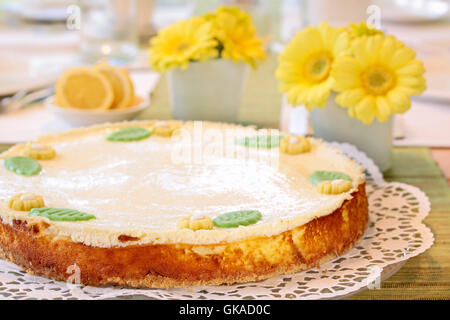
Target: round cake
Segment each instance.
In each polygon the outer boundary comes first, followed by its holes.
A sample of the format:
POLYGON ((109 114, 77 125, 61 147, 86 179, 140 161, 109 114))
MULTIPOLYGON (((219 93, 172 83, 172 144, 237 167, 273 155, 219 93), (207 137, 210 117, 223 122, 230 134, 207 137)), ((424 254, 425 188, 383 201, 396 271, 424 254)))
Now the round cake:
POLYGON ((115 284, 136 287, 181 287, 193 285, 212 285, 250 282, 315 267, 346 252, 363 236, 368 220, 368 208, 362 167, 337 149, 318 139, 295 136, 272 130, 260 130, 250 127, 208 122, 136 121, 84 128, 42 137, 29 143, 15 146, 0 156, 0 250, 2 257, 20 265, 28 272, 63 281, 73 280, 74 269, 78 271, 79 281, 86 285, 115 284))

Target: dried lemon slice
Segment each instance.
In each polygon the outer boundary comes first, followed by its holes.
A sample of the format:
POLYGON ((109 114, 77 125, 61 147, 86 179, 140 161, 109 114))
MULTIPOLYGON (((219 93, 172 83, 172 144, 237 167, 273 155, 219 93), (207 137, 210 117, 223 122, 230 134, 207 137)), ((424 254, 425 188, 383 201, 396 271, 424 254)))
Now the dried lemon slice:
POLYGON ((131 80, 128 75, 127 71, 121 68, 115 67, 105 63, 99 63, 94 68, 102 73, 108 80, 111 83, 114 95, 114 98, 110 109, 121 109, 126 108, 131 105, 133 100, 134 94, 133 86, 131 80))
POLYGON ((57 101, 61 106, 65 107, 90 110, 105 110, 111 108, 114 98, 113 88, 107 77, 102 74, 99 70, 82 67, 69 69, 65 72, 58 81, 55 88, 57 101))
POLYGON ((23 154, 28 157, 32 158, 36 160, 49 160, 53 159, 56 155, 55 151, 51 146, 39 143, 31 142, 25 146, 25 148, 23 154))
POLYGON ((44 201, 42 197, 38 195, 30 193, 22 193, 14 196, 10 199, 9 203, 9 207, 14 210, 19 211, 28 211, 35 208, 41 208, 45 206, 45 205, 44 201))

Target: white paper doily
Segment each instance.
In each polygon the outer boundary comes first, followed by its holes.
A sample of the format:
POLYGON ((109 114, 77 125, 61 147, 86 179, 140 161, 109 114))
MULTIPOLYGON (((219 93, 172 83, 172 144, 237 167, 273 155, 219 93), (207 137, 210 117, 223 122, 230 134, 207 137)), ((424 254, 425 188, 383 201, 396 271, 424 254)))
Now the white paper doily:
POLYGON ((193 287, 184 289, 134 289, 115 287, 82 287, 26 274, 16 265, 0 259, 0 299, 100 299, 136 296, 157 299, 288 299, 320 299, 347 296, 364 288, 375 289, 379 286, 383 268, 391 269, 393 264, 400 263, 427 250, 434 242, 433 234, 422 222, 430 210, 430 202, 426 195, 419 189, 410 185, 394 182, 388 183, 384 181, 380 172, 371 159, 350 144, 332 143, 365 167, 367 185, 366 189, 369 201, 369 225, 362 241, 343 256, 322 265, 320 269, 316 268, 290 275, 274 277, 264 281, 224 286, 193 287))

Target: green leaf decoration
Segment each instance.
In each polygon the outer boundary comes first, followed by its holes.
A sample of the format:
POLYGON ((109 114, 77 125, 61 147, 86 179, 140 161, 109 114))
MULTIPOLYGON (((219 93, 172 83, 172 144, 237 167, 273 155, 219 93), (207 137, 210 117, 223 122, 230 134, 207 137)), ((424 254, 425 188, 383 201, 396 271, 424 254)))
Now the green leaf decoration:
POLYGON ((316 185, 324 181, 330 181, 340 179, 351 181, 353 180, 347 175, 343 173, 334 171, 316 171, 311 174, 310 179, 311 182, 316 185))
POLYGON ((95 219, 95 216, 82 212, 75 210, 70 209, 50 208, 35 208, 30 211, 29 216, 37 216, 46 217, 52 221, 82 221, 86 220, 95 219))
POLYGON ((268 136, 256 136, 246 137, 235 139, 235 144, 246 146, 246 147, 265 148, 269 149, 278 147, 283 137, 279 136, 270 135, 268 136))
POLYGON ((145 139, 149 137, 150 137, 151 133, 150 131, 144 128, 136 127, 132 127, 128 128, 122 129, 111 134, 107 137, 108 142, 109 141, 116 142, 124 142, 137 141, 145 139))
POLYGON ((237 227, 241 225, 246 226, 258 222, 261 218, 261 213, 256 210, 245 210, 243 211, 238 211, 228 212, 220 215, 213 220, 214 225, 221 228, 232 228, 237 227))
POLYGON ((36 175, 40 173, 42 169, 39 163, 35 160, 31 158, 22 156, 16 156, 8 158, 4 161, 5 168, 15 173, 26 176, 31 176, 36 175))

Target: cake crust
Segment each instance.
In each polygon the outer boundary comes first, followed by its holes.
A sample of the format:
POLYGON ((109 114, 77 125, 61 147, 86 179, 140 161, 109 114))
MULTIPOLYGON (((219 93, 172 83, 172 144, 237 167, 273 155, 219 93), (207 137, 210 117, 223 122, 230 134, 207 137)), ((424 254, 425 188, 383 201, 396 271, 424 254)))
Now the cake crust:
MULTIPOLYGON (((11 224, 0 221, 0 255, 24 268, 27 272, 66 282, 71 276, 74 264, 79 268, 81 284, 95 286, 113 284, 135 287, 164 288, 194 285, 213 285, 239 283, 261 280, 277 275, 293 273, 313 267, 341 255, 350 249, 362 238, 368 223, 368 205, 363 182, 353 194, 351 199, 345 200, 341 207, 328 215, 317 218, 307 223, 276 235, 256 237, 240 241, 204 245, 190 244, 149 244, 107 248, 91 246, 72 241, 69 237, 53 235, 44 231, 49 225, 45 222, 32 222, 16 219, 11 224)), ((124 236, 123 241, 132 241, 124 236)))

